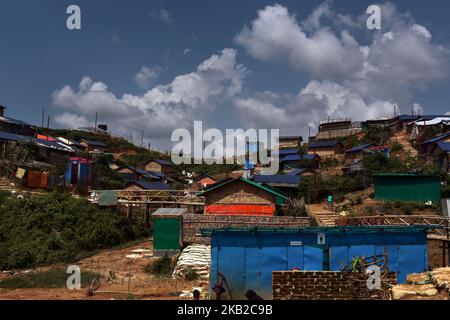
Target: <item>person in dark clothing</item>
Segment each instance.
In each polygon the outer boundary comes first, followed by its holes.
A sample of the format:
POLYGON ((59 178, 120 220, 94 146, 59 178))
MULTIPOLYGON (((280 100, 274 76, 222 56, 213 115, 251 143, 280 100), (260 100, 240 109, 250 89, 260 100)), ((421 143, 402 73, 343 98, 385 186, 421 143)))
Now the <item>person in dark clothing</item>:
POLYGON ((194 290, 193 291, 193 299, 196 300, 200 300, 200 291, 196 289, 194 290))
POLYGON ((255 291, 250 289, 251 290, 249 290, 245 293, 245 297, 250 300, 256 300, 254 301, 260 300, 264 300, 264 299, 257 295, 255 291))

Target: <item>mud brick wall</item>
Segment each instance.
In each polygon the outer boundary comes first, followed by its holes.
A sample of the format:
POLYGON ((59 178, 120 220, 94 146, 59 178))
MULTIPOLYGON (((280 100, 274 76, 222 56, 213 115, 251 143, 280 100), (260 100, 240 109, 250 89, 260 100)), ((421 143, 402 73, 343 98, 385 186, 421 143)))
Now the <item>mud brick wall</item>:
POLYGON ((183 243, 188 244, 196 243, 203 244, 210 244, 210 237, 202 237, 201 233, 201 229, 212 229, 235 228, 239 229, 246 228, 252 228, 256 227, 260 228, 283 229, 292 229, 310 226, 310 218, 296 217, 272 216, 237 216, 215 215, 199 215, 192 214, 188 215, 183 215, 182 221, 183 243))
POLYGON ((447 267, 449 264, 449 245, 446 240, 436 239, 428 239, 428 265, 430 269, 442 267, 447 267))
MULTIPOLYGON (((362 299, 366 300, 375 299, 381 299, 385 297, 388 289, 367 291, 367 276, 362 273, 349 273, 322 271, 273 271, 273 300, 349 300, 362 299)), ((384 283, 396 284, 396 273, 390 273, 387 277, 384 283)), ((381 287, 387 288, 386 284, 381 287)))

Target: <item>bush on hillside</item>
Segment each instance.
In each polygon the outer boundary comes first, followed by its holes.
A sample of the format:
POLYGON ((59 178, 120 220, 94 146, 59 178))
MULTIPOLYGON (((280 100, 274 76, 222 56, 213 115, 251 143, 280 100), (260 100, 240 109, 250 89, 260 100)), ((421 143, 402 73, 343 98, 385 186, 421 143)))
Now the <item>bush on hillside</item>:
POLYGON ((166 255, 163 256, 145 266, 144 268, 144 272, 154 275, 162 277, 167 277, 171 275, 174 267, 171 258, 166 255))
POLYGON ((0 203, 0 270, 32 267, 47 264, 72 261, 81 256, 99 249, 115 246, 144 236, 142 229, 134 225, 127 219, 114 210, 108 209, 102 209, 81 199, 75 199, 71 195, 62 193, 53 193, 45 196, 35 197, 27 197, 23 199, 8 197, 0 203))

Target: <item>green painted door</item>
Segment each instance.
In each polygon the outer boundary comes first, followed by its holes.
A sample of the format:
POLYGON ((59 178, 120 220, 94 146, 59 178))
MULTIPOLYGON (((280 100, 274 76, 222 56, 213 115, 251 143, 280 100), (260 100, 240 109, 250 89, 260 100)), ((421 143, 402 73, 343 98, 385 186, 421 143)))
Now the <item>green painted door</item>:
POLYGON ((154 220, 154 226, 153 224, 154 232, 154 250, 180 250, 180 220, 172 218, 159 218, 154 220))

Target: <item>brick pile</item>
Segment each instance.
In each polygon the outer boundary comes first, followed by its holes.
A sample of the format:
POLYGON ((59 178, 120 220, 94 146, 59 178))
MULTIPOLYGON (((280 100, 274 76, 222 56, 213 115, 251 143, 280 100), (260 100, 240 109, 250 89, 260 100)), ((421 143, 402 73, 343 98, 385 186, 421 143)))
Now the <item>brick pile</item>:
POLYGON ((387 297, 389 291, 387 283, 396 284, 396 274, 390 273, 387 278, 383 281, 381 290, 373 290, 369 291, 367 287, 367 276, 362 273, 351 273, 320 271, 275 271, 273 274, 273 300, 359 300, 382 299, 387 297))

